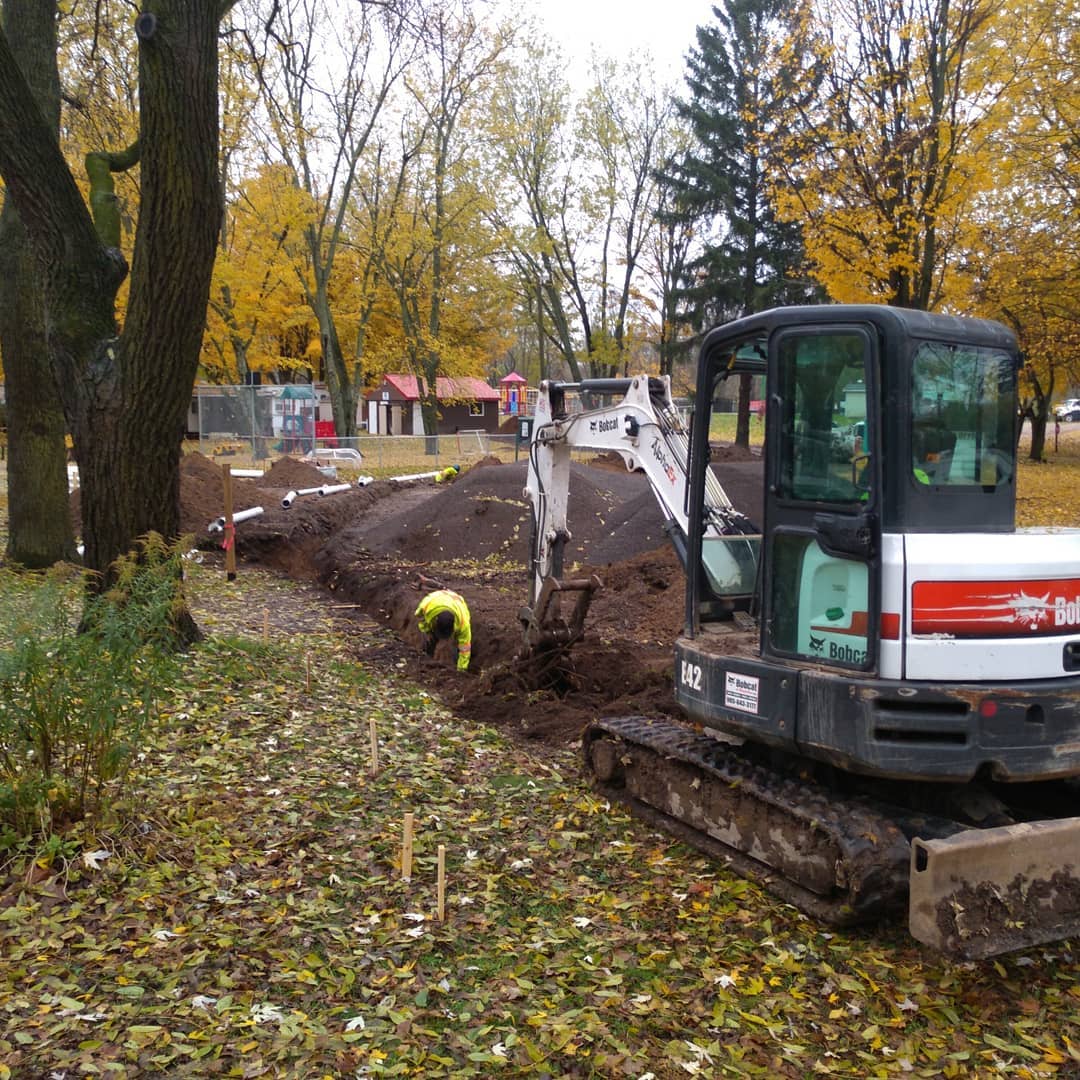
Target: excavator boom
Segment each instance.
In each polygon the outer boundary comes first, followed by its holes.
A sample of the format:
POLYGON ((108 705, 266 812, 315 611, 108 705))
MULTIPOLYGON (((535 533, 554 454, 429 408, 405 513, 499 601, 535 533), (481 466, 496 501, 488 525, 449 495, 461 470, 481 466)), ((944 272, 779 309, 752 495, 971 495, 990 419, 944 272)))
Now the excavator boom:
MULTIPOLYGON (((569 470, 572 452, 586 450, 619 454, 629 471, 643 471, 660 508, 665 529, 685 567, 687 550, 688 510, 688 433, 670 394, 670 379, 642 376, 625 379, 597 379, 573 383, 546 382, 540 387, 533 424, 526 495, 533 509, 533 540, 531 550, 532 594, 530 605, 522 609, 525 654, 556 646, 567 648, 581 637, 591 597, 602 585, 597 577, 564 579, 564 551, 571 536, 568 521, 569 470), (565 612, 561 601, 573 597, 571 612, 565 612), (591 407, 581 408, 581 398, 594 399, 591 407)), ((706 490, 708 536, 734 538, 731 547, 717 549, 717 573, 727 575, 733 595, 747 601, 753 593, 758 539, 756 528, 734 507, 715 476, 710 476, 706 490)))

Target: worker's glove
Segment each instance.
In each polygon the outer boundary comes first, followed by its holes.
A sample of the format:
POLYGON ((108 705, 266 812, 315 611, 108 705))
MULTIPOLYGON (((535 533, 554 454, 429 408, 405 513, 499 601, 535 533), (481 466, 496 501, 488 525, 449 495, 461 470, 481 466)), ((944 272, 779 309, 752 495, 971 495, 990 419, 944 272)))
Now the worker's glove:
POLYGON ((436 638, 432 635, 427 635, 425 639, 424 650, 427 656, 432 657, 434 656, 436 647, 436 638))

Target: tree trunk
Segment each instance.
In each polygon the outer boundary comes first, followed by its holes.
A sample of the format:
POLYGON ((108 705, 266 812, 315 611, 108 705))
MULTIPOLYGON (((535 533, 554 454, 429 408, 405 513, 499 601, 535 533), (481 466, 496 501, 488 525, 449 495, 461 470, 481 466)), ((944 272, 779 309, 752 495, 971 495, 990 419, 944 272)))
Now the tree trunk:
MULTIPOLYGON (((5 200, 0 216, 0 347, 3 351, 8 427, 8 559, 33 569, 77 558, 69 507, 64 416, 48 364, 41 289, 23 225, 11 200, 5 200)), ((55 139, 58 135, 60 104, 56 49, 56 5, 38 0, 6 0, 3 7, 4 25, 12 52, 55 139)))
POLYGON ((13 208, 6 204, 0 216, 0 344, 3 350, 5 387, 8 421, 8 559, 32 570, 77 559, 69 501, 64 417, 48 365, 40 292, 36 278, 36 269, 25 246, 23 229, 13 208))
POLYGON ((1046 433, 1048 419, 1047 410, 1044 404, 1040 402, 1031 412, 1030 416, 1031 424, 1031 435, 1029 453, 1029 460, 1040 462, 1044 460, 1046 433))
POLYGON ((99 573, 97 588, 109 585, 113 560, 134 548, 139 537, 152 530, 173 539, 179 531, 179 457, 188 405, 197 367, 221 211, 218 164, 217 31, 224 0, 145 0, 136 25, 139 37, 141 197, 127 315, 122 336, 117 334, 114 299, 127 270, 121 252, 103 245, 53 134, 15 68, 6 36, 0 33, 0 174, 26 228, 43 283, 49 355, 80 465, 86 565, 99 573))
POLYGON ((438 454, 439 441, 438 432, 438 405, 435 391, 429 391, 421 396, 421 414, 425 438, 424 451, 427 456, 434 456, 438 454))
POLYGON ((324 369, 337 435, 350 440, 357 435, 356 400, 354 385, 346 364, 324 282, 319 282, 314 299, 314 310, 319 322, 324 369))
POLYGON ((739 378, 735 445, 745 449, 749 449, 751 387, 751 375, 745 371, 739 378))

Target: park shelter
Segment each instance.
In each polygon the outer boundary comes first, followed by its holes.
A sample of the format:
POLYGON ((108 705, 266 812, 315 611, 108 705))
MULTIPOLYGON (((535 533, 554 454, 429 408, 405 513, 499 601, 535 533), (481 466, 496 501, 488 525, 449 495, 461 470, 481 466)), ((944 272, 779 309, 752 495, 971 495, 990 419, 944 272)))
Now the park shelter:
MULTIPOLYGON (((438 434, 452 434, 463 431, 497 432, 499 423, 499 392, 477 377, 439 377, 436 382, 438 405, 438 434)), ((375 389, 366 393, 368 434, 424 435, 421 409, 421 380, 410 374, 387 374, 375 389)))

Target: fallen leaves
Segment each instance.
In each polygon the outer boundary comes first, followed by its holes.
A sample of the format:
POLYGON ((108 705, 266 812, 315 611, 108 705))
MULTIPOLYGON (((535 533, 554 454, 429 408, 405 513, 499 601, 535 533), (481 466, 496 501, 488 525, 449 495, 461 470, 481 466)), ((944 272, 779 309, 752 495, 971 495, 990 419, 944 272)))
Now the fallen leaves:
POLYGON ((190 656, 122 822, 54 863, 45 882, 10 882, 0 913, 0 1077, 42 1074, 372 1076, 376 1075, 811 1076, 1065 1076, 1080 1063, 1080 973, 1070 944, 988 964, 953 966, 926 957, 898 929, 849 933, 826 930, 716 865, 633 822, 580 785, 571 754, 534 758, 496 732, 460 722, 396 671, 356 662, 354 647, 386 632, 332 618, 315 590, 250 570, 228 587, 205 566, 190 572, 197 610, 215 613, 214 634, 190 656), (400 878, 402 821, 408 812, 416 817, 411 879, 400 878), (446 851, 447 920, 435 918, 438 846, 446 851), (297 631, 262 641, 262 610, 297 631), (371 718, 379 732, 380 770, 369 774, 371 718), (45 887, 63 877, 67 899, 48 898, 45 887), (308 688, 305 657, 315 658, 308 688))

